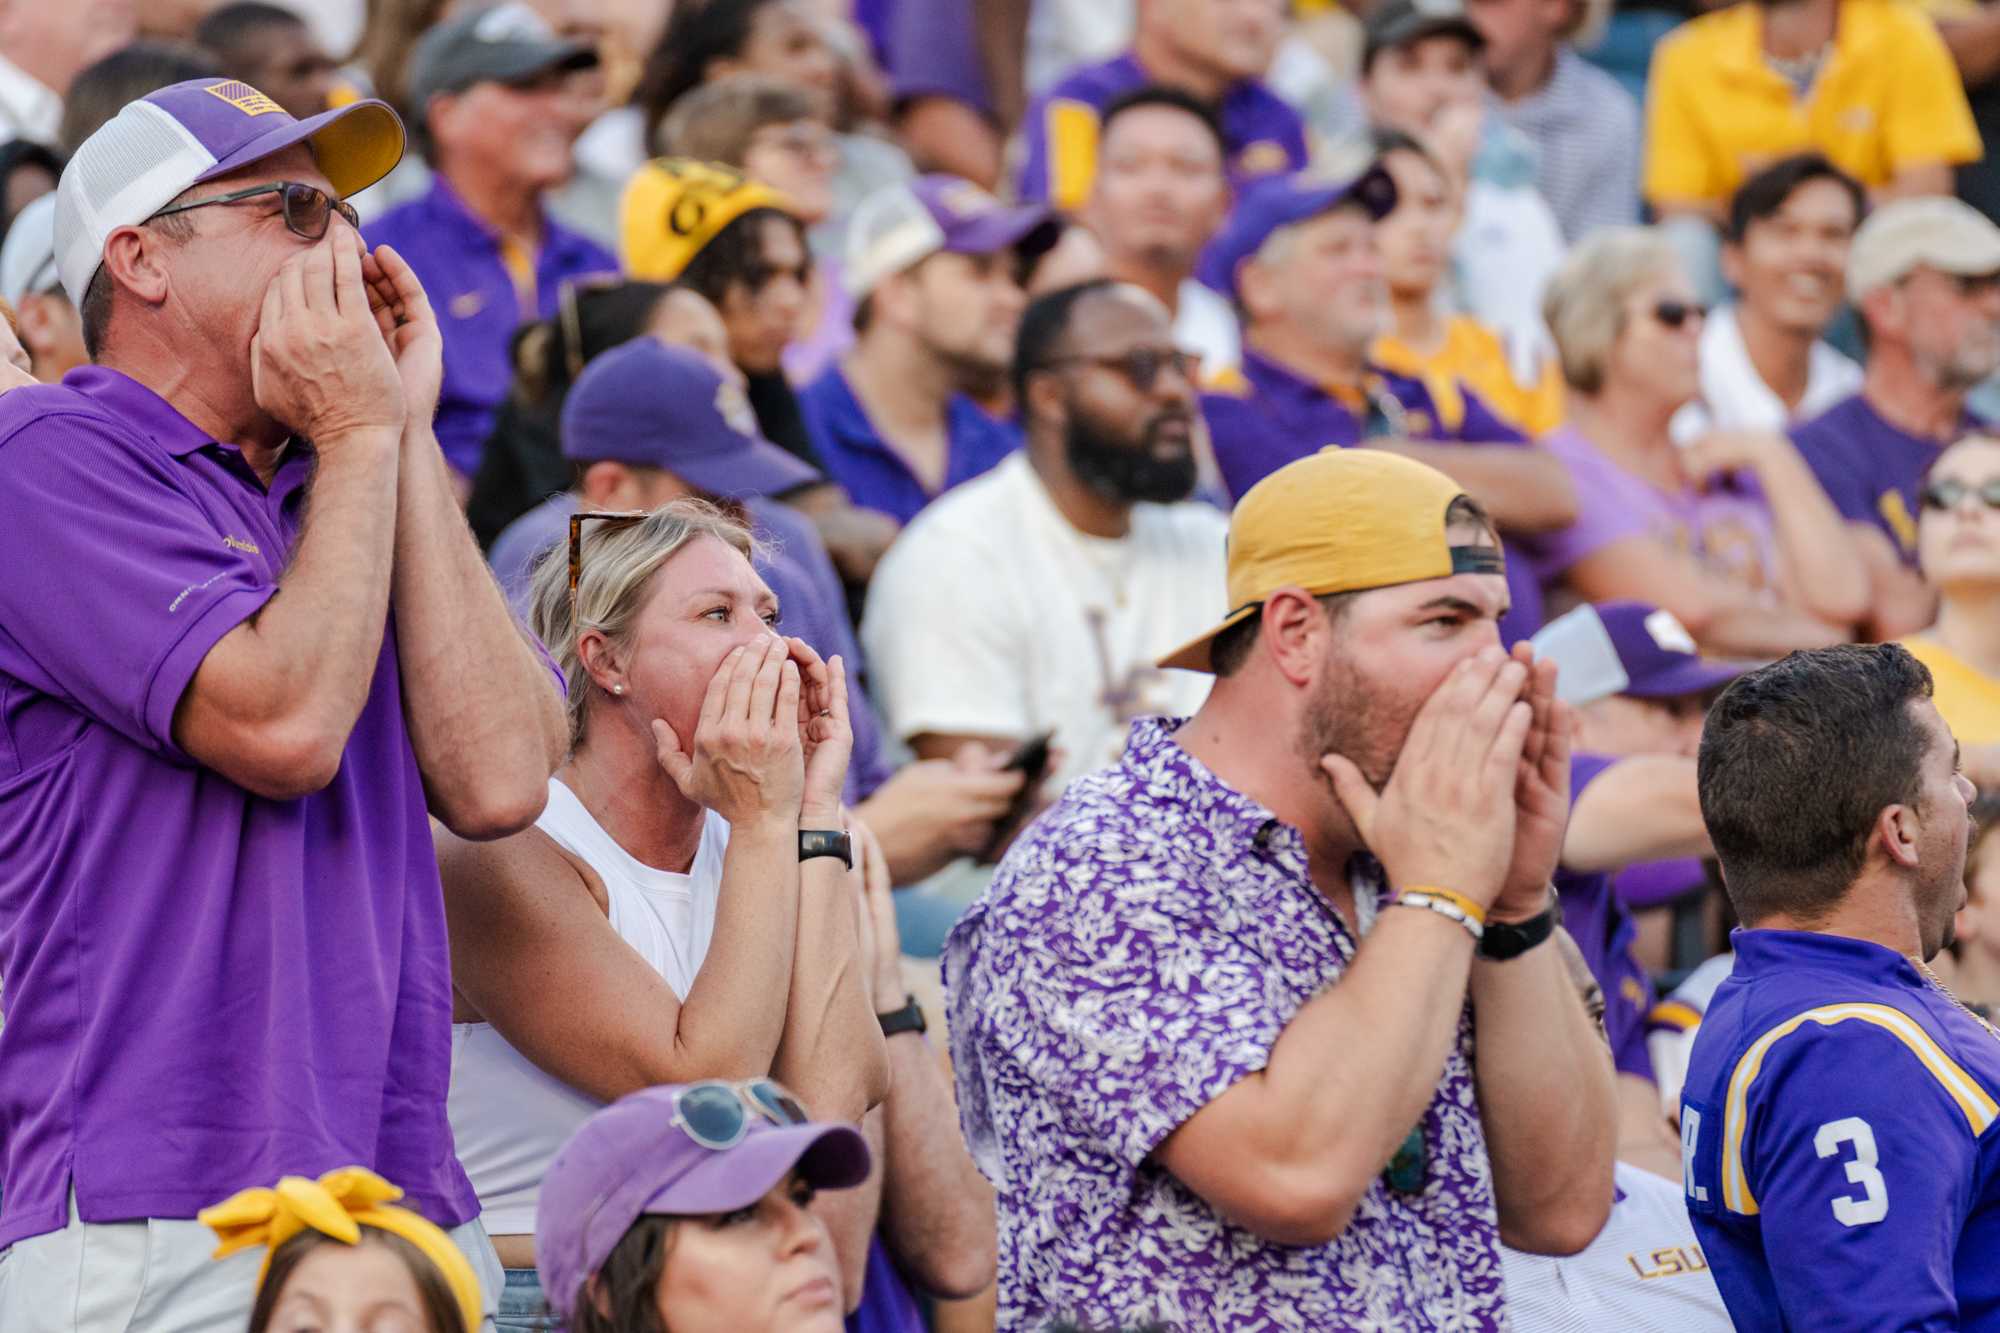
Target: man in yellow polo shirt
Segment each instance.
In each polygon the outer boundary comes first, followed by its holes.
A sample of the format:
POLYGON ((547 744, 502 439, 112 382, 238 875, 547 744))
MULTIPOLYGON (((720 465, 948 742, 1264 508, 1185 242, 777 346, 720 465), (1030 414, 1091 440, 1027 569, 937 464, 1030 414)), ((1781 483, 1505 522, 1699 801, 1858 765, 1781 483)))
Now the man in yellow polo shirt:
POLYGON ((1664 40, 1655 53, 1650 81, 1643 191, 1661 215, 1692 214, 1718 221, 1727 199, 1749 174, 1774 158, 1815 148, 1867 187, 1874 198, 1951 193, 1951 167, 1980 158, 1981 144, 1957 70, 1930 17, 1908 0, 1796 0, 1776 5, 1757 0, 1695 18, 1664 40))

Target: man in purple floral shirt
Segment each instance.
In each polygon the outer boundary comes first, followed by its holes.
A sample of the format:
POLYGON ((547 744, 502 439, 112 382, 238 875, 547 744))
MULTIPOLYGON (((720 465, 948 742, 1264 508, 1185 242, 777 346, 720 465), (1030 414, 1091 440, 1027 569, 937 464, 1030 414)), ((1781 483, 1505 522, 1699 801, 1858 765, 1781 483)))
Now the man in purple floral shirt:
POLYGON ((1162 1322, 1177 1330, 1504 1330, 1499 1248, 1575 1253, 1595 1236, 1610 1210, 1615 1118, 1611 1064, 1552 947, 1552 875, 1567 815, 1570 714, 1554 697, 1554 668, 1501 652, 1495 623, 1507 607, 1503 560, 1486 515, 1443 474, 1395 454, 1333 449, 1289 465, 1246 494, 1231 520, 1228 619, 1162 663, 1216 674, 1214 692, 1192 720, 1141 720, 1120 764, 1077 781, 1020 842, 948 941, 944 960, 961 1115, 975 1156, 1000 1193, 999 1328, 1031 1331, 1060 1316, 1091 1326, 1162 1322))

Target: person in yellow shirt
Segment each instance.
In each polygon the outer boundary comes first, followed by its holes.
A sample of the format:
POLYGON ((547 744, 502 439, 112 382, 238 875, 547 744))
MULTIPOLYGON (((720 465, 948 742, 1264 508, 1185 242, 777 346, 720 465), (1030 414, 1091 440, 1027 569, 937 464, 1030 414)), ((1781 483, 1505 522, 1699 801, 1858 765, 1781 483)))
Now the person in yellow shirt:
POLYGON ((1557 359, 1537 348, 1511 349, 1495 329, 1467 315, 1452 313, 1444 307, 1442 289, 1448 276, 1453 237, 1463 220, 1462 201, 1432 149, 1415 135, 1380 128, 1373 133, 1373 150, 1396 184, 1397 206, 1377 225, 1377 243, 1391 310, 1390 329, 1372 346, 1372 361, 1384 369, 1415 378, 1455 380, 1471 388, 1497 415, 1532 438, 1553 430, 1563 422, 1563 387, 1557 359))
POLYGON ((1753 0, 1694 18, 1662 41, 1654 54, 1649 87, 1643 193, 1661 215, 1693 214, 1719 222, 1724 204, 1748 174, 1774 158, 1814 148, 1867 187, 1875 199, 1951 192, 1951 167, 1980 158, 1981 144, 1957 69, 1931 18, 1909 0, 1753 0))
POLYGON ((1933 672, 1935 705, 1962 746, 1964 771, 1983 790, 2000 789, 2000 437, 1972 434, 1944 451, 1935 462, 1922 492, 1918 532, 1918 556, 1923 575, 1937 588, 1940 598, 1938 618, 1929 630, 1904 641, 1906 648, 1933 672))

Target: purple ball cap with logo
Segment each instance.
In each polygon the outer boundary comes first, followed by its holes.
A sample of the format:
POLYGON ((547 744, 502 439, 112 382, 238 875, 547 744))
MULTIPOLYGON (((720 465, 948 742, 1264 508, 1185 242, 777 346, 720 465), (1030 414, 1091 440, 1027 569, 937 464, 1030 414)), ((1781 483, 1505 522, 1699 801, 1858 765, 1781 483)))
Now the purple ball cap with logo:
POLYGON ((1237 274, 1241 264, 1256 254, 1275 231, 1319 216, 1351 202, 1359 205, 1377 222, 1394 210, 1397 200, 1396 184, 1383 167, 1376 163, 1349 180, 1331 183, 1310 180, 1304 173, 1271 178, 1249 185, 1241 194, 1226 225, 1204 250, 1197 276, 1207 286, 1234 299, 1238 298, 1237 274))
POLYGON ((756 420, 742 389, 694 351, 641 336, 596 357, 583 369, 564 402, 560 426, 563 453, 575 462, 613 461, 663 469, 709 495, 730 499, 778 495, 823 480, 818 470, 757 434, 756 420))
POLYGON ((1672 698, 1702 694, 1731 682, 1762 663, 1703 659, 1691 635, 1670 612, 1637 601, 1611 601, 1595 606, 1629 680, 1622 695, 1640 698, 1672 698))
POLYGON ((341 199, 385 177, 402 157, 405 139, 401 121, 386 103, 367 99, 300 121, 251 85, 232 79, 204 78, 174 84, 129 103, 77 148, 58 183, 55 243, 62 285, 78 305, 100 262, 105 241, 118 228, 142 223, 188 188, 238 170, 300 143, 310 146, 318 169, 341 199))
POLYGON ((814 1189, 848 1189, 865 1181, 872 1162, 865 1138, 850 1125, 825 1123, 780 1126, 746 1109, 748 1129, 743 1139, 729 1149, 715 1150, 696 1143, 674 1121, 679 1084, 634 1092, 594 1114, 575 1132, 551 1162, 539 1190, 535 1228, 537 1265, 548 1304, 557 1318, 568 1321, 588 1279, 597 1272, 630 1227, 643 1215, 698 1216, 730 1212, 753 1204, 796 1169, 814 1189))
POLYGON ((935 173, 874 192, 856 208, 849 224, 845 281, 851 295, 858 300, 882 280, 940 252, 982 255, 1012 250, 1029 260, 1050 249, 1060 237, 1063 225, 1045 205, 1006 205, 975 184, 957 176, 935 173))

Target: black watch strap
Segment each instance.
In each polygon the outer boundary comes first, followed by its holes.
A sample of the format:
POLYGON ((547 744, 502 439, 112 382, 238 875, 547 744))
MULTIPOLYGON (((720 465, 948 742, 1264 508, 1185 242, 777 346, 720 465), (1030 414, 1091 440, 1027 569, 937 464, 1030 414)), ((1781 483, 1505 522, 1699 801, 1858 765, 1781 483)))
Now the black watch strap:
POLYGON ((883 1034, 887 1038, 905 1032, 926 1033, 927 1024, 920 1002, 913 995, 907 997, 905 1006, 892 1012, 876 1015, 883 1034))
POLYGON ((1543 943, 1551 937, 1560 917, 1560 904, 1552 888, 1549 906, 1541 913, 1525 921, 1510 923, 1488 920, 1477 948, 1479 956, 1491 960, 1507 960, 1517 957, 1543 943))
POLYGON ((850 871, 853 866, 852 843, 850 834, 845 830, 801 830, 798 835, 799 857, 800 862, 820 857, 831 857, 840 860, 850 871))

